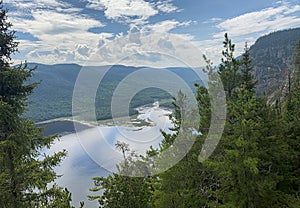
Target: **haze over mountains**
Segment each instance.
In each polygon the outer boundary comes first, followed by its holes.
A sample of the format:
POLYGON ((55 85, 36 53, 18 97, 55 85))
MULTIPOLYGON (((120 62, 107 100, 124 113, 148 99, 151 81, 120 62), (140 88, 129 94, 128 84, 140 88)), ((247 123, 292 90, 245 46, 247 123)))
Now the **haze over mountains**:
MULTIPOLYGON (((286 30, 275 32, 260 38, 250 48, 255 78, 258 82, 257 91, 260 95, 264 93, 272 100, 284 94, 284 88, 292 63, 292 55, 297 40, 300 39, 300 28, 286 30)), ((42 121, 56 118, 72 116, 72 96, 75 83, 82 66, 75 64, 61 64, 53 65, 35 64, 31 63, 30 66, 38 66, 32 81, 42 81, 40 85, 35 89, 35 93, 29 99, 30 104, 25 116, 36 121, 42 121)), ((111 67, 99 86, 95 102, 97 119, 107 119, 111 118, 110 104, 113 92, 122 79, 143 67, 138 67, 117 65, 111 67)), ((162 105, 171 107, 171 95, 164 91, 159 89, 149 88, 138 93, 131 102, 130 114, 136 113, 134 108, 143 105, 151 103, 157 100, 163 100, 162 105)), ((192 69, 179 67, 180 68, 170 68, 166 69, 173 72, 179 76, 192 88, 194 83, 201 83, 200 79, 196 75, 192 69)), ((101 70, 105 68, 105 67, 89 67, 92 69, 101 70)))
MULTIPOLYGON (((82 66, 74 64, 61 64, 53 65, 35 64, 31 63, 30 67, 38 66, 31 81, 37 82, 41 81, 40 85, 36 88, 34 93, 30 96, 29 103, 29 108, 25 115, 27 117, 36 121, 43 121, 51 119, 72 116, 72 96, 75 83, 82 66)), ((116 65, 110 68, 108 72, 104 77, 99 85, 95 102, 96 110, 96 115, 98 120, 107 119, 111 118, 111 108, 110 106, 113 93, 115 89, 123 78, 144 67, 139 67, 116 65)), ((166 92, 157 88, 149 88, 144 90, 143 90, 134 97, 131 103, 130 114, 136 113, 137 112, 133 109, 139 106, 152 103, 157 100, 162 100, 161 104, 164 106, 171 107, 171 100, 172 96, 166 92)), ((168 71, 173 72, 180 77, 192 88, 193 88, 194 83, 201 83, 201 80, 198 78, 193 70, 188 68, 167 68, 168 71)), ((104 70, 107 66, 101 67, 87 67, 91 70, 104 70)), ((143 78, 141 76, 140 81, 142 82, 143 78)), ((133 83, 137 85, 139 83, 133 83)))

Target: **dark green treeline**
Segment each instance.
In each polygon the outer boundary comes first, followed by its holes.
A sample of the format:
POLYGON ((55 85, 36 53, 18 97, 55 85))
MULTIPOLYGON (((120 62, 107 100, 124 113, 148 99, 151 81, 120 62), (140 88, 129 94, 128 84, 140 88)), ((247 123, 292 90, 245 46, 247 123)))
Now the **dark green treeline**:
POLYGON ((300 40, 294 50, 293 69, 285 87, 288 91, 285 96, 274 103, 268 103, 267 97, 257 97, 255 89, 256 82, 253 77, 249 49, 246 43, 243 55, 240 59, 234 57, 235 46, 225 33, 222 62, 216 71, 205 57, 208 64, 208 73, 218 73, 223 83, 227 102, 227 117, 224 131, 219 144, 211 157, 202 163, 198 162, 198 156, 208 132, 211 112, 209 95, 206 88, 198 85, 197 95, 198 109, 201 116, 199 130, 203 134, 198 136, 192 148, 184 158, 169 170, 154 176, 147 176, 147 170, 143 169, 143 164, 148 163, 152 155, 158 155, 173 144, 180 130, 181 106, 185 96, 180 93, 174 101, 175 111, 173 116, 176 120, 174 129, 176 133, 172 135, 163 133, 164 137, 159 149, 150 148, 146 157, 138 156, 131 152, 126 144, 118 144, 124 155, 124 162, 118 166, 119 174, 114 174, 108 177, 98 177, 94 179, 95 186, 92 190, 94 195, 89 197, 98 201, 100 207, 115 208, 120 207, 145 208, 149 207, 166 208, 232 207, 251 208, 300 207, 300 89, 300 40), (125 171, 131 175, 137 170, 144 171, 145 177, 134 178, 123 176, 125 171), (103 190, 103 194, 99 194, 99 190, 103 190))

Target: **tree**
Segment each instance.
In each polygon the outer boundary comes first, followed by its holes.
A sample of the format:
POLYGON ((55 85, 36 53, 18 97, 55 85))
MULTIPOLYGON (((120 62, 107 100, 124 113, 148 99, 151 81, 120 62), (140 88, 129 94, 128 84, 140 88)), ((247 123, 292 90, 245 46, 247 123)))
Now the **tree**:
MULTIPOLYGON (((129 207, 135 207, 136 201, 141 199, 132 196, 140 196, 133 191, 139 190, 141 194, 146 192, 146 199, 152 201, 143 206, 176 208, 193 207, 239 207, 243 208, 260 207, 266 208, 271 207, 300 207, 299 193, 300 189, 300 155, 299 140, 300 130, 299 126, 300 110, 300 40, 295 49, 294 56, 294 65, 295 71, 291 80, 291 89, 290 93, 282 105, 270 105, 265 98, 256 96, 255 87, 256 83, 251 72, 252 68, 249 51, 247 44, 239 62, 233 56, 234 46, 226 33, 225 37, 222 63, 218 71, 224 84, 227 97, 227 109, 229 113, 226 120, 225 129, 220 142, 212 155, 202 163, 198 162, 200 151, 205 150, 204 141, 207 135, 213 113, 211 107, 213 103, 205 87, 197 85, 197 99, 200 118, 199 126, 197 130, 201 132, 189 152, 176 164, 168 170, 146 180, 149 185, 145 185, 145 179, 138 181, 118 175, 95 179, 95 191, 104 190, 103 197, 95 196, 103 207, 121 207, 125 204, 129 207)), ((190 121, 182 121, 185 103, 185 96, 180 92, 178 98, 174 99, 174 112, 170 117, 174 123, 173 134, 169 134, 162 132, 164 137, 159 149, 150 148, 146 157, 139 161, 132 162, 131 157, 125 157, 125 153, 128 147, 124 144, 118 145, 124 156, 121 171, 130 174, 136 165, 143 168, 143 162, 148 160, 150 156, 157 155, 163 160, 166 156, 160 153, 171 147, 173 156, 180 153, 180 145, 189 140, 188 128, 180 128, 184 125, 190 126, 190 121), (178 147, 174 144, 175 139, 182 142, 178 147)), ((214 75, 215 70, 209 60, 205 58, 209 75, 214 75)), ((209 84, 215 84, 214 80, 210 80, 209 84)))
POLYGON ((210 116, 209 99, 206 88, 203 87, 196 84, 197 90, 197 99, 199 106, 199 113, 201 116, 200 126, 191 125, 191 121, 183 121, 184 113, 189 113, 185 107, 187 104, 187 100, 182 92, 179 91, 178 95, 173 101, 174 109, 170 117, 174 124, 175 128, 172 128, 173 134, 167 134, 163 132, 163 139, 157 154, 163 157, 163 151, 168 148, 173 148, 172 152, 175 156, 180 150, 181 145, 173 146, 174 140, 182 142, 181 146, 191 138, 190 128, 182 128, 181 125, 194 126, 195 130, 201 131, 202 135, 198 135, 193 145, 187 154, 177 163, 172 167, 166 171, 158 174, 155 178, 153 185, 154 191, 152 197, 154 207, 169 207, 173 208, 198 207, 206 207, 207 203, 212 197, 210 190, 214 188, 215 185, 214 180, 215 180, 214 175, 208 170, 204 168, 202 163, 198 162, 198 157, 201 150, 204 139, 204 135, 207 131, 207 125, 209 125, 210 116))
POLYGON ((245 45, 244 52, 242 55, 240 70, 241 72, 241 84, 244 84, 246 89, 251 92, 254 92, 255 90, 255 86, 257 82, 254 79, 254 77, 252 73, 253 67, 251 64, 250 51, 248 46, 246 42, 245 45))
POLYGON ((43 129, 35 127, 35 123, 22 117, 22 115, 26 108, 26 99, 33 91, 37 83, 25 84, 33 74, 34 69, 28 69, 26 63, 15 66, 11 66, 11 55, 16 52, 18 43, 14 41, 15 37, 15 32, 9 28, 13 25, 7 21, 7 11, 3 9, 2 0, 0 3, 0 92, 0 207, 8 208, 31 207, 70 207, 71 194, 67 191, 56 185, 49 186, 59 176, 54 172, 53 167, 59 164, 62 159, 66 154, 66 151, 56 153, 50 156, 43 153, 43 148, 49 148, 54 140, 58 136, 50 136, 46 137, 42 136, 43 129))
POLYGON ((222 59, 223 65, 219 67, 221 77, 227 94, 227 106, 228 114, 224 132, 218 148, 210 159, 204 162, 205 168, 213 170, 217 177, 219 185, 213 192, 216 196, 216 200, 210 202, 210 205, 215 207, 277 207, 292 206, 295 200, 278 188, 286 170, 284 164, 280 164, 281 159, 286 157, 288 150, 286 140, 281 137, 279 121, 276 116, 275 110, 270 106, 268 106, 265 100, 255 96, 255 82, 251 73, 252 68, 249 53, 247 46, 243 55, 241 61, 237 62, 232 56, 233 47, 226 34, 225 36, 223 56, 227 59, 222 59), (230 83, 227 82, 236 74, 236 79, 231 79, 230 83))
POLYGON ((104 191, 101 195, 88 196, 92 200, 98 200, 99 207, 108 208, 145 208, 150 207, 151 188, 150 179, 147 172, 144 168, 143 162, 143 158, 136 155, 134 152, 130 151, 128 144, 122 143, 118 141, 115 147, 122 152, 124 159, 118 166, 118 172, 110 175, 106 177, 97 177, 93 178, 94 183, 95 187, 91 188, 90 191, 95 192, 104 191), (136 174, 141 177, 132 177, 133 174, 136 174))
POLYGON ((300 144, 299 146, 300 138, 300 125, 299 127, 300 119, 300 58, 300 39, 295 46, 293 57, 293 69, 291 81, 291 88, 290 92, 287 96, 283 104, 283 108, 282 112, 283 119, 282 121, 285 125, 283 129, 283 133, 282 137, 286 139, 289 146, 288 155, 285 168, 286 172, 283 176, 284 179, 282 180, 281 187, 287 194, 299 195, 300 189, 300 153, 300 144))
POLYGON ((216 196, 216 200, 209 203, 213 206, 236 207, 255 207, 255 198, 257 194, 258 187, 255 180, 258 176, 258 164, 259 160, 256 155, 258 150, 257 141, 260 135, 258 127, 260 123, 257 115, 258 103, 254 94, 254 85, 253 77, 250 73, 251 68, 250 64, 248 47, 246 47, 241 61, 237 61, 233 56, 234 46, 228 37, 225 33, 224 50, 222 53, 224 57, 222 60, 223 64, 219 68, 219 72, 224 85, 225 90, 227 93, 227 104, 229 113, 225 127, 226 129, 223 135, 218 148, 212 158, 204 162, 204 166, 208 169, 212 169, 217 175, 219 185, 214 191, 216 196))
POLYGON ((230 99, 232 98, 235 90, 239 85, 240 83, 240 74, 238 73, 239 67, 239 62, 234 56, 235 45, 233 44, 229 38, 227 33, 225 33, 224 38, 225 36, 225 39, 223 43, 224 49, 222 52, 223 57, 221 60, 222 63, 219 67, 219 73, 224 86, 224 89, 227 95, 227 98, 230 99))

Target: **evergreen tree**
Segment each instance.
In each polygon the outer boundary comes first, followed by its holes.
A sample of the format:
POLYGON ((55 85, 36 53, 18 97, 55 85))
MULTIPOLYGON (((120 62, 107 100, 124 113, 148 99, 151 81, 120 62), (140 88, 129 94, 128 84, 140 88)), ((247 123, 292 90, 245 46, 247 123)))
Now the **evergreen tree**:
POLYGON ((224 89, 227 95, 227 98, 230 99, 232 98, 237 87, 239 86, 240 82, 240 74, 238 73, 239 67, 239 62, 234 56, 235 45, 233 44, 229 38, 227 33, 225 33, 224 37, 226 38, 225 39, 223 43, 224 49, 222 52, 223 57, 221 60, 222 64, 219 66, 219 72, 221 79, 223 83, 224 89))
MULTIPOLYGON (((206 88, 196 84, 197 90, 197 99, 199 106, 199 113, 201 116, 200 126, 195 130, 203 132, 201 135, 198 135, 195 142, 187 154, 175 165, 166 171, 157 175, 154 185, 153 183, 154 190, 152 199, 154 207, 174 207, 178 208, 193 207, 206 207, 209 200, 213 197, 210 190, 214 188, 216 184, 215 181, 215 176, 210 170, 204 169, 202 163, 198 162, 198 157, 205 137, 204 135, 208 130, 210 119, 210 106, 208 94, 206 88)), ((169 134, 163 133, 164 138, 161 143, 159 153, 163 152, 166 148, 173 147, 173 143, 175 139, 178 141, 188 141, 191 136, 188 128, 180 128, 179 125, 187 121, 182 121, 183 112, 187 113, 184 108, 186 104, 185 96, 180 91, 173 104, 175 108, 174 113, 170 116, 172 121, 174 122, 175 128, 172 128, 174 134, 169 134)), ((172 149, 173 154, 177 154, 177 148, 172 149)))
POLYGON ((238 62, 233 56, 234 46, 225 34, 224 49, 223 53, 224 58, 221 61, 225 64, 220 66, 220 75, 225 86, 225 90, 227 93, 227 98, 228 110, 230 114, 226 123, 224 134, 220 142, 218 149, 212 157, 204 163, 207 169, 211 168, 218 176, 219 186, 215 191, 217 201, 212 201, 211 205, 215 206, 234 207, 255 207, 255 199, 258 189, 255 178, 257 178, 258 172, 257 144, 257 140, 259 136, 258 120, 256 115, 258 107, 257 101, 254 94, 254 82, 250 73, 251 67, 249 64, 249 58, 248 49, 246 48, 241 62, 238 62), (238 71, 241 67, 243 63, 241 77, 238 71), (231 75, 236 77, 230 80, 231 75))
MULTIPOLYGON (((106 178, 95 178, 95 191, 104 190, 104 195, 91 198, 98 199, 101 207, 123 207, 124 203, 128 207, 168 207, 176 208, 195 207, 239 207, 243 208, 260 207, 300 207, 300 180, 300 153, 299 142, 300 128, 299 124, 300 112, 300 40, 295 49, 294 56, 294 71, 291 83, 291 91, 283 104, 269 105, 264 97, 256 97, 255 87, 256 83, 253 77, 249 49, 246 45, 240 62, 233 57, 234 47, 226 33, 225 35, 223 58, 218 72, 224 85, 226 93, 228 114, 223 135, 219 144, 211 157, 202 163, 198 162, 199 154, 202 150, 204 141, 208 133, 212 111, 208 92, 205 87, 197 85, 197 99, 200 118, 199 129, 200 133, 190 151, 175 165, 166 171, 147 179, 131 179, 115 174, 106 178), (140 196, 144 196, 147 200, 143 201, 140 196), (140 200, 139 206, 136 200, 140 200), (137 189, 140 194, 136 193, 137 189)), ((143 162, 150 162, 149 156, 158 155, 164 160, 162 152, 170 147, 174 156, 180 152, 181 141, 189 141, 190 135, 187 128, 180 128, 192 121, 182 121, 185 103, 183 94, 179 93, 178 98, 174 99, 175 112, 170 117, 174 123, 173 134, 169 134, 162 132, 164 137, 158 150, 151 148, 148 152, 148 156, 134 162, 125 153, 128 147, 123 145, 121 149, 124 155, 124 162, 119 170, 132 172, 136 166, 143 167, 143 162), (174 148, 174 140, 179 141, 180 145, 174 148)), ((215 71, 210 61, 206 59, 208 75, 215 71)))
POLYGON ((49 186, 58 177, 52 168, 59 164, 62 159, 66 154, 66 152, 59 152, 50 156, 42 153, 43 148, 49 148, 56 136, 50 136, 46 137, 42 136, 42 128, 35 128, 35 123, 22 117, 24 111, 26 106, 26 99, 32 92, 37 83, 25 84, 33 74, 33 69, 28 69, 26 64, 22 64, 18 66, 11 66, 11 55, 16 52, 18 43, 14 41, 15 37, 15 32, 10 29, 12 25, 7 20, 7 11, 3 9, 2 0, 0 3, 0 96, 0 207, 9 208, 32 207, 70 207, 70 193, 55 185, 49 186))
POLYGON ((291 145, 293 148, 294 157, 292 159, 293 168, 292 172, 294 177, 293 186, 294 191, 298 194, 298 199, 300 196, 300 143, 300 124, 299 126, 300 120, 300 39, 295 47, 293 59, 294 69, 294 76, 292 90, 292 95, 294 98, 294 118, 291 125, 289 125, 293 127, 293 134, 289 136, 291 136, 291 141, 292 141, 291 145))
POLYGON ((98 200, 99 207, 108 208, 145 208, 150 207, 151 188, 150 179, 146 170, 144 165, 143 158, 138 156, 133 152, 129 150, 128 144, 117 142, 116 147, 122 152, 124 159, 118 166, 118 173, 114 173, 106 177, 97 177, 93 178, 95 187, 91 188, 90 191, 95 192, 104 191, 101 195, 88 196, 92 200, 98 200), (136 175, 141 177, 131 177, 131 175, 136 175))
POLYGON ((293 70, 291 82, 291 90, 289 94, 284 102, 283 107, 283 118, 282 123, 286 124, 284 125, 282 138, 286 139, 289 146, 289 151, 287 155, 286 167, 283 181, 280 185, 286 193, 295 195, 299 198, 300 188, 300 127, 299 125, 300 121, 300 40, 299 40, 294 50, 293 61, 293 70))
MULTIPOLYGON (((215 154, 208 160, 204 162, 205 167, 214 171, 217 175, 219 186, 213 191, 216 195, 216 200, 210 203, 211 206, 224 207, 278 207, 291 206, 293 201, 289 196, 278 190, 278 185, 282 176, 280 168, 285 167, 282 165, 274 165, 279 163, 281 157, 285 155, 287 150, 286 142, 279 137, 280 133, 277 129, 278 127, 275 113, 265 100, 255 96, 255 82, 251 73, 252 68, 249 57, 249 50, 245 46, 245 51, 240 62, 238 62, 233 58, 225 62, 223 57, 222 62, 227 64, 220 67, 220 74, 227 92, 227 105, 228 115, 224 133, 215 154), (231 82, 236 82, 226 86, 226 81, 230 80, 227 75, 235 73, 240 74, 231 82), (230 67, 223 66, 236 66, 239 70, 234 70, 230 67)), ((228 57, 228 51, 233 49, 231 42, 225 34, 225 38, 223 56, 228 57)))
POLYGON ((254 92, 255 90, 255 86, 257 82, 254 79, 254 77, 252 73, 253 67, 251 64, 250 52, 248 46, 246 42, 245 45, 244 52, 242 55, 240 70, 241 72, 241 84, 244 84, 247 91, 254 92))

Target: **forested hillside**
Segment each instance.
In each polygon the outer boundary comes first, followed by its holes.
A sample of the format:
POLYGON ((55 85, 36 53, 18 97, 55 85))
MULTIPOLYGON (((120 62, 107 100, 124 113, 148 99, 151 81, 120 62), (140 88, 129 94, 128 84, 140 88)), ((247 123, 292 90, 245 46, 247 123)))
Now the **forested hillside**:
POLYGON ((286 88, 288 77, 292 69, 292 60, 293 52, 297 42, 300 38, 300 28, 295 28, 281 31, 277 31, 259 38, 250 48, 250 52, 253 62, 255 79, 258 80, 257 88, 257 92, 260 96, 264 93, 269 96, 270 100, 273 101, 278 97, 282 97, 286 92, 286 88))
MULTIPOLYGON (((177 97, 173 98, 173 112, 170 116, 173 125, 169 132, 161 131, 163 138, 159 146, 149 148, 145 155, 140 155, 131 150, 128 144, 118 141, 114 143, 124 159, 117 166, 117 171, 107 176, 100 175, 91 179, 94 183, 87 198, 96 202, 100 208, 197 208, 201 207, 242 208, 300 208, 300 37, 293 46, 283 41, 285 36, 290 41, 298 36, 290 35, 295 29, 271 34, 258 40, 251 50, 245 45, 244 51, 240 59, 234 56, 235 46, 227 32, 224 37, 221 63, 215 68, 206 56, 206 71, 209 77, 208 86, 223 85, 223 90, 213 90, 214 94, 200 83, 193 85, 197 81, 194 74, 178 67, 169 69, 181 75, 190 85, 195 87, 197 106, 191 109, 185 95, 180 90, 177 97), (288 88, 275 103, 270 102, 256 90, 278 87, 286 78, 278 73, 285 70, 285 65, 288 70, 288 88), (218 117, 217 103, 220 108, 226 108, 226 113, 218 117), (210 128, 213 122, 224 124, 224 127, 210 128), (275 77, 279 78, 276 86, 268 82, 275 77), (259 78, 259 84, 267 82, 263 87, 256 87, 257 83, 255 78, 259 78), (281 48, 272 46, 282 41, 281 48), (253 62, 250 57, 254 49, 253 62), (224 102, 219 102, 219 98, 224 98, 224 102), (195 114, 201 115, 195 118, 195 114)), ((24 118, 24 113, 28 105, 27 100, 30 95, 31 108, 27 115, 37 119, 48 119, 54 117, 71 115, 71 99, 75 80, 80 69, 79 65, 56 65, 50 66, 42 65, 35 71, 32 65, 23 64, 12 66, 11 55, 18 51, 18 44, 15 40, 15 31, 11 30, 11 23, 7 21, 7 12, 0 1, 0 176, 0 208, 62 208, 85 207, 84 202, 72 206, 72 193, 66 188, 56 184, 57 179, 64 173, 57 173, 55 168, 60 165, 63 159, 68 156, 66 150, 58 149, 48 154, 47 150, 57 141, 57 135, 43 136, 43 129, 36 126, 35 121, 24 118), (37 88, 40 79, 42 84, 37 88)), ((96 100, 98 120, 107 113, 107 105, 110 101, 112 92, 123 77, 138 69, 134 67, 114 66, 113 70, 105 77, 96 100)), ((133 102, 131 107, 169 96, 164 92, 151 89, 133 102)), ((66 171, 79 171, 74 165, 66 171)), ((98 153, 101 149, 99 145, 93 146, 98 153)), ((78 185, 78 181, 71 179, 71 183, 78 185)), ((85 134, 85 140, 89 141, 89 135, 85 134)), ((72 148, 72 143, 66 143, 72 148)), ((270 95, 274 92, 266 91, 270 95)), ((107 164, 113 160, 106 160, 107 164)))
POLYGON ((94 177, 94 187, 89 198, 98 201, 100 207, 126 207, 160 208, 164 207, 181 208, 215 207, 234 208, 279 208, 286 207, 296 208, 300 207, 300 140, 300 119, 300 39, 293 52, 292 76, 290 90, 282 100, 274 105, 269 104, 266 99, 258 96, 255 91, 256 82, 253 75, 253 66, 251 62, 249 49, 246 47, 241 59, 237 60, 233 55, 235 47, 226 33, 225 36, 222 64, 216 70, 208 63, 208 69, 211 74, 218 73, 223 83, 226 95, 227 105, 227 115, 225 128, 220 141, 210 158, 205 158, 205 154, 212 147, 203 143, 214 138, 209 137, 209 127, 213 113, 211 108, 212 104, 207 89, 202 86, 197 87, 197 99, 199 106, 200 122, 198 130, 201 134, 197 138, 190 151, 175 165, 166 171, 159 172, 161 161, 168 163, 187 145, 191 138, 190 130, 184 126, 193 121, 186 121, 181 117, 185 112, 183 95, 177 98, 173 116, 175 123, 175 134, 164 133, 164 139, 158 149, 150 148, 146 157, 135 155, 125 143, 117 143, 115 147, 123 153, 124 161, 118 165, 119 172, 106 177, 94 177), (164 154, 172 148, 172 155, 164 154), (149 176, 150 171, 158 174, 149 176), (129 177, 137 174, 141 177, 129 177))
MULTIPOLYGON (((41 82, 35 90, 34 94, 29 97, 29 105, 28 110, 24 115, 28 118, 38 121, 42 121, 56 118, 72 116, 72 98, 74 86, 78 75, 82 67, 75 64, 65 64, 51 65, 35 64, 31 63, 29 67, 37 67, 33 76, 30 82, 41 82)), ((140 69, 142 67, 134 67, 118 65, 114 65, 105 76, 99 85, 95 103, 97 119, 107 119, 111 118, 111 108, 110 106, 113 93, 120 81, 130 74, 140 69)), ((135 96, 131 103, 130 113, 132 114, 136 113, 133 109, 139 106, 152 103, 157 100, 164 100, 162 106, 171 107, 171 96, 167 93, 159 89, 150 88, 142 91, 135 96)), ((179 76, 189 84, 193 89, 193 84, 196 82, 201 83, 191 68, 166 68, 179 76)), ((104 66, 102 67, 88 67, 92 70, 102 70, 108 67, 104 66)), ((143 79, 141 76, 141 83, 143 79)))
MULTIPOLYGON (((252 64, 254 68, 253 73, 255 78, 258 82, 256 88, 257 94, 261 96, 264 92, 272 102, 279 97, 283 97, 287 89, 287 83, 292 67, 292 55, 297 41, 300 37, 300 28, 278 31, 262 37, 257 40, 250 48, 250 55, 252 60, 252 64)), ((62 117, 68 117, 72 115, 72 95, 74 86, 79 72, 82 66, 74 64, 59 64, 55 65, 33 64, 29 64, 30 67, 38 66, 31 81, 41 81, 41 84, 35 89, 35 93, 29 97, 30 104, 28 110, 25 114, 25 117, 38 121, 42 121, 62 117)), ((111 118, 110 106, 112 93, 120 81, 128 75, 142 67, 134 67, 117 65, 112 67, 108 74, 105 77, 99 87, 96 100, 96 105, 97 119, 107 119, 111 118)), ((150 103, 156 100, 163 100, 167 101, 163 105, 171 108, 170 101, 171 96, 164 92, 158 89, 150 89, 140 92, 132 101, 130 110, 131 114, 136 113, 133 108, 150 103)), ((174 72, 185 80, 190 86, 199 81, 191 70, 187 68, 169 68, 167 69, 174 72)), ((105 67, 90 67, 99 71, 105 67)))

